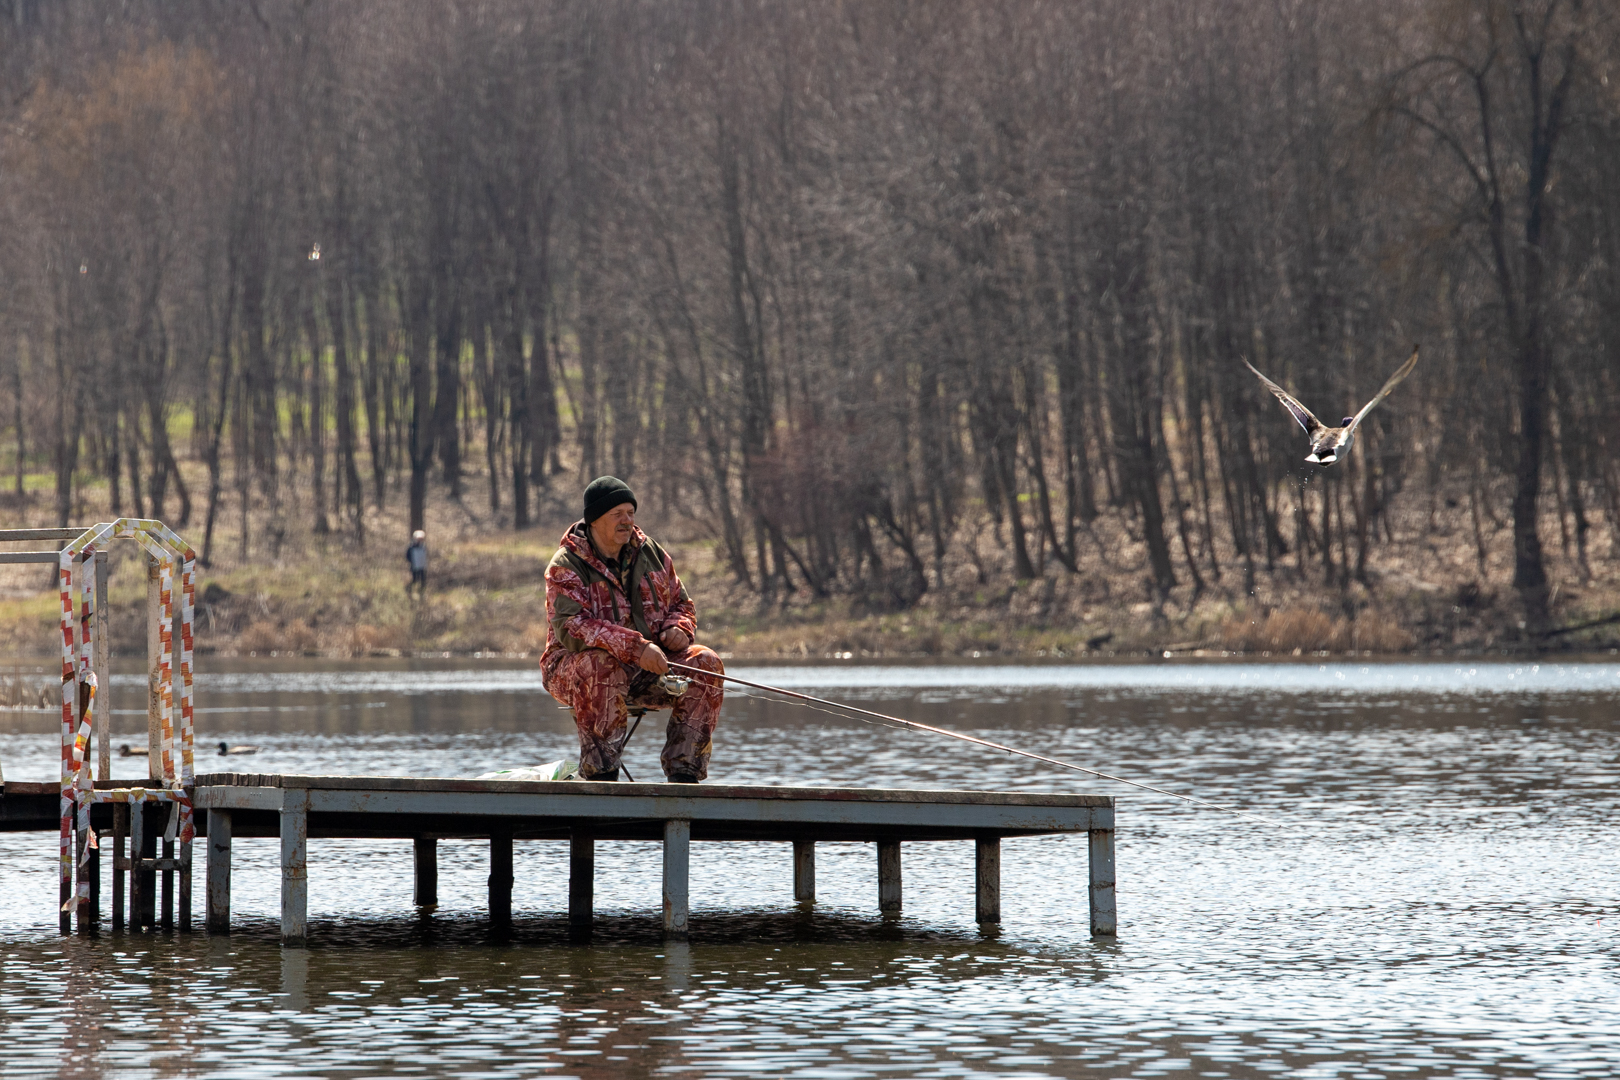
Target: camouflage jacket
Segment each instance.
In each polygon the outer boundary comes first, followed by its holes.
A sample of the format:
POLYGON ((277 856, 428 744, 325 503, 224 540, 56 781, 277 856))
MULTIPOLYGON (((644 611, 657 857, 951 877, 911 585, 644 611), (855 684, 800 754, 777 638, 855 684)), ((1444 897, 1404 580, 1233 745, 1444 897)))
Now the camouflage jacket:
POLYGON ((623 586, 592 545, 583 520, 569 528, 546 570, 547 642, 539 664, 547 677, 562 653, 601 648, 626 664, 636 665, 646 644, 667 629, 678 628, 696 640, 695 608, 665 551, 637 527, 620 558, 629 567, 623 586))

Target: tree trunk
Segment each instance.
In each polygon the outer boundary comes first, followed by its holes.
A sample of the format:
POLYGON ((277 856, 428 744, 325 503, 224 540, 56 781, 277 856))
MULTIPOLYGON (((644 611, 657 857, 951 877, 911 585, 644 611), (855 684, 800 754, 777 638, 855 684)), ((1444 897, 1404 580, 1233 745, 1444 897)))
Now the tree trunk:
MULTIPOLYGON (((524 420, 530 457, 528 479, 544 490, 550 485, 546 457, 554 453, 560 442, 560 414, 552 365, 559 352, 550 348, 552 324, 551 314, 550 249, 550 216, 549 203, 538 227, 538 251, 532 283, 526 298, 529 332, 532 339, 527 375, 526 409, 524 420)), ((517 358, 521 361, 521 317, 514 311, 515 332, 519 334, 517 358)))
POLYGON ((315 306, 315 296, 311 294, 304 297, 301 305, 309 359, 308 381, 309 425, 308 432, 311 466, 313 513, 313 532, 319 536, 328 535, 331 530, 327 512, 325 461, 325 427, 322 354, 323 349, 315 306))
POLYGON ((462 496, 461 442, 457 420, 461 394, 461 359, 463 314, 458 289, 441 278, 435 299, 436 322, 438 327, 432 414, 433 440, 453 499, 462 496))
MULTIPOLYGON (((513 282, 498 305, 497 316, 499 321, 495 341, 500 354, 500 377, 504 384, 507 413, 507 433, 513 493, 513 527, 518 531, 530 526, 529 485, 531 458, 530 382, 523 350, 521 280, 513 282)), ((544 355, 543 336, 537 336, 535 350, 544 355)))
MULTIPOLYGON (((15 477, 15 494, 20 508, 23 500, 26 451, 23 396, 22 353, 20 347, 14 353, 14 361, 12 367, 14 398, 14 428, 16 440, 15 477)), ((112 483, 113 514, 117 515, 118 493, 118 481, 116 475, 116 453, 114 450, 110 476, 112 483)))
POLYGON ((250 445, 254 473, 259 479, 262 490, 273 495, 277 486, 276 437, 277 380, 273 362, 266 346, 267 329, 264 302, 264 284, 261 270, 251 267, 243 279, 243 326, 248 341, 243 375, 248 407, 252 417, 250 445))
POLYGON ((233 355, 229 345, 229 332, 227 328, 225 345, 221 350, 220 389, 218 407, 211 421, 206 451, 206 462, 209 476, 204 538, 199 563, 206 568, 211 566, 213 541, 222 488, 221 450, 224 430, 229 409, 234 370, 233 355))
POLYGON ((364 495, 356 461, 354 374, 350 362, 347 314, 349 309, 345 299, 346 287, 336 274, 325 275, 325 305, 333 347, 335 415, 338 446, 341 498, 357 541, 363 541, 363 509, 364 495))
POLYGON ((77 399, 73 393, 74 381, 71 377, 72 367, 64 356, 65 349, 62 332, 59 328, 55 336, 55 362, 57 389, 55 396, 56 441, 54 459, 56 477, 55 504, 57 524, 61 527, 68 526, 72 508, 73 480, 79 452, 79 427, 76 416, 71 421, 67 403, 77 399))
POLYGON ((425 509, 428 473, 433 459, 435 435, 438 429, 433 406, 433 337, 429 300, 425 283, 420 283, 411 289, 407 310, 411 410, 408 448, 410 468, 409 499, 409 529, 413 530, 425 529, 425 509))
POLYGON ((384 507, 387 460, 386 448, 388 433, 384 425, 380 402, 383 358, 382 301, 375 277, 368 271, 365 281, 364 305, 365 337, 366 343, 362 392, 367 428, 368 447, 370 455, 375 507, 380 510, 384 507))

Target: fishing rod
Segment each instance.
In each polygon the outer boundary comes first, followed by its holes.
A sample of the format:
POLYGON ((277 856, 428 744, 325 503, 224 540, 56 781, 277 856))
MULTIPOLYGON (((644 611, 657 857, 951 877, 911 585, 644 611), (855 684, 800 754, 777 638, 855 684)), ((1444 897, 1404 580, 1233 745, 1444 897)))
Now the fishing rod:
POLYGON ((1274 826, 1287 827, 1285 823, 1245 810, 1178 793, 1065 761, 946 729, 813 696, 671 661, 668 667, 773 693, 846 711, 867 722, 879 721, 909 729, 940 735, 1087 774, 1233 814, 1250 817, 1274 826))

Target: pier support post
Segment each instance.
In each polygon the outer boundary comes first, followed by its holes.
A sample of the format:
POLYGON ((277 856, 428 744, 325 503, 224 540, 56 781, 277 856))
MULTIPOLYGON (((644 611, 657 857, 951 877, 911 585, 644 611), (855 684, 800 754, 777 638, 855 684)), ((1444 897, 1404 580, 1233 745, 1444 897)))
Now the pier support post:
POLYGON ((188 933, 192 931, 192 914, 193 886, 192 865, 194 842, 179 842, 178 895, 178 928, 181 933, 188 933))
POLYGON ((142 905, 141 928, 148 931, 157 930, 159 923, 159 907, 160 885, 159 874, 155 867, 159 852, 159 834, 158 823, 152 819, 154 814, 148 814, 144 826, 144 840, 141 853, 143 864, 154 868, 142 870, 142 905))
POLYGON ((156 815, 160 804, 154 804, 147 808, 153 812, 143 814, 140 854, 142 862, 141 877, 142 895, 140 928, 149 932, 157 927, 157 908, 159 889, 158 873, 155 867, 158 854, 158 842, 161 831, 156 815), (145 868, 149 863, 152 868, 145 868))
POLYGON ((98 845, 90 850, 88 867, 89 881, 89 917, 92 924, 99 924, 101 919, 100 899, 101 895, 101 845, 103 841, 103 831, 94 831, 98 845))
MULTIPOLYGON (((70 904, 74 896, 73 864, 71 863, 60 869, 57 912, 59 934, 66 935, 71 933, 73 915, 70 904)), ((70 835, 70 859, 76 860, 77 849, 70 835)))
POLYGON ((230 810, 210 809, 208 813, 208 855, 205 874, 205 929, 211 933, 229 934, 230 929, 230 911, 232 832, 232 819, 230 810))
POLYGON ((1089 832, 1090 904, 1091 935, 1114 937, 1117 933, 1117 922, 1115 892, 1115 833, 1113 829, 1094 829, 1089 832))
POLYGON ((307 881, 308 793, 304 790, 294 789, 284 793, 280 819, 282 885, 281 890, 281 941, 286 946, 304 946, 307 942, 307 913, 308 885, 307 881))
POLYGON ((815 840, 794 840, 793 845, 793 881, 795 901, 804 904, 815 903, 815 840))
POLYGON ((116 932, 125 929, 125 875, 127 871, 125 849, 129 828, 129 804, 113 804, 112 912, 112 927, 116 932))
MULTIPOLYGON (((96 849, 88 848, 91 831, 74 828, 74 880, 76 885, 81 876, 94 897, 93 874, 96 868, 94 863, 80 862, 87 854, 93 858, 96 849)), ((90 899, 85 902, 74 902, 73 911, 77 932, 85 937, 92 933, 93 916, 90 899)), ((77 888, 69 895, 77 897, 77 888)))
POLYGON ((436 908, 438 901, 438 880, 437 839, 429 836, 418 836, 413 839, 414 871, 414 904, 420 908, 436 908))
POLYGON ((511 826, 495 826, 490 832, 490 874, 488 883, 490 923, 493 930, 504 933, 510 929, 512 917, 512 899, 514 880, 513 860, 514 850, 513 832, 511 826))
MULTIPOLYGON (((174 840, 164 838, 161 845, 162 858, 170 868, 162 871, 161 886, 162 901, 161 912, 161 928, 165 930, 173 930, 175 926, 175 873, 173 869, 175 854, 174 840)), ((177 804, 166 804, 169 808, 178 809, 177 804)))
POLYGON ((898 915, 902 909, 902 879, 900 841, 896 840, 881 840, 877 842, 879 909, 884 915, 898 915))
POLYGON ((689 820, 671 820, 665 822, 664 832, 663 893, 663 930, 665 938, 671 940, 685 940, 688 936, 690 845, 691 824, 689 820))
POLYGON ((981 837, 976 839, 976 920, 980 925, 999 924, 1001 920, 1000 885, 1000 837, 981 837))
POLYGON ((587 830, 573 829, 570 836, 569 867, 568 920, 570 936, 577 940, 589 939, 592 929, 594 906, 594 836, 587 830))
POLYGON ((155 874, 143 868, 143 861, 147 856, 148 837, 145 819, 145 801, 137 800, 129 803, 130 840, 129 875, 130 910, 129 929, 138 932, 150 928, 153 921, 154 902, 153 893, 156 883, 155 874))

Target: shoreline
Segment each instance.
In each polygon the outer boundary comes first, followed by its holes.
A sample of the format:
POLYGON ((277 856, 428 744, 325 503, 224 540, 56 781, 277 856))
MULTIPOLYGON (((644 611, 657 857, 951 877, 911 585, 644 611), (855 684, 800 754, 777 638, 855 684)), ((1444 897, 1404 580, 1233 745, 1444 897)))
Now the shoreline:
MULTIPOLYGON (((1553 628, 1537 636, 1526 630, 1516 595, 1500 576, 1439 559, 1425 547, 1392 549, 1359 580, 1325 582, 1317 569, 1279 563, 1243 586, 1233 572, 1220 581, 1155 593, 1123 567, 1068 571, 1049 565, 1034 579, 1020 580, 986 554, 935 569, 922 595, 900 604, 880 586, 817 597, 804 591, 764 597, 734 581, 712 542, 665 523, 654 524, 698 607, 699 641, 738 661, 851 660, 1083 660, 1350 657, 1424 658, 1566 656, 1620 650, 1620 582, 1606 572, 1584 577, 1565 566, 1554 589, 1553 628)), ((561 528, 512 533, 443 522, 431 531, 427 595, 408 599, 404 565, 393 545, 374 540, 359 550, 337 538, 300 537, 275 557, 225 562, 197 573, 197 655, 345 658, 539 656, 546 636, 543 574, 561 528)), ((7 567, 0 588, 0 656, 33 659, 56 655, 59 599, 33 571, 7 567)), ((114 548, 107 625, 116 653, 144 652, 144 580, 135 551, 114 548)))

